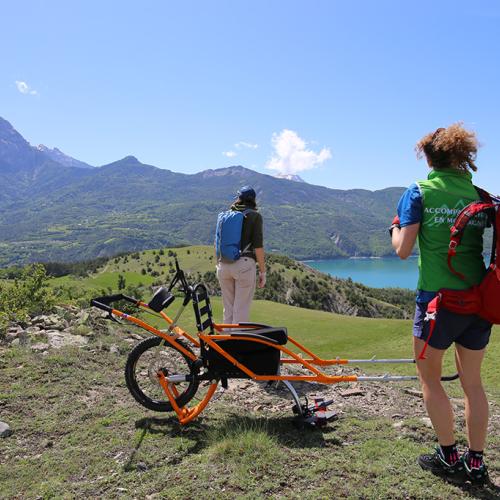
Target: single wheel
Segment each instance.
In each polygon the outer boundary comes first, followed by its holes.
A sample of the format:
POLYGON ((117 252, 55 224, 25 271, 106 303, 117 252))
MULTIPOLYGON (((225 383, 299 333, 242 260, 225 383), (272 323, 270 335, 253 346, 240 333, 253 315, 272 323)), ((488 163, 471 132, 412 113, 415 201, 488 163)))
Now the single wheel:
MULTIPOLYGON (((128 357, 125 368, 125 380, 129 390, 138 403, 151 410, 162 412, 172 411, 172 406, 157 377, 158 370, 163 370, 165 376, 178 374, 185 375, 190 373, 193 361, 170 344, 163 341, 163 339, 155 336, 142 341, 133 348, 128 357)), ((177 383, 174 386, 178 393, 176 400, 177 404, 181 407, 188 403, 196 394, 199 384, 197 380, 177 383)), ((193 352, 184 341, 176 339, 186 350, 193 352)))

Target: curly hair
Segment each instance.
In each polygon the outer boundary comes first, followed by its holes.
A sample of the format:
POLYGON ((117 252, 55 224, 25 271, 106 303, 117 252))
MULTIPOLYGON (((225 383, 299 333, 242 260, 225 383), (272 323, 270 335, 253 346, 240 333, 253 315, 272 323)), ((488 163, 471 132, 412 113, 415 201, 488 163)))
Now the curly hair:
POLYGON ((464 171, 470 170, 477 171, 475 161, 479 144, 477 140, 475 132, 466 130, 460 122, 452 125, 446 128, 439 128, 435 131, 426 135, 416 144, 415 149, 417 153, 417 158, 421 158, 425 155, 428 161, 429 165, 435 169, 441 169, 452 168, 464 171))

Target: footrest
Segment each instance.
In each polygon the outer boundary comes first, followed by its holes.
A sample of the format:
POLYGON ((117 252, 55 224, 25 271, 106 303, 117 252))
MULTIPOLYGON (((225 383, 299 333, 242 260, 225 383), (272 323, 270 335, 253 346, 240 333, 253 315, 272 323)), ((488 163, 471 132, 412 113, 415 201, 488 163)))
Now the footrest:
POLYGON ((313 405, 308 405, 307 403, 299 408, 295 404, 292 409, 297 415, 294 420, 294 424, 297 428, 302 429, 306 427, 313 428, 322 427, 326 426, 328 422, 336 420, 339 417, 337 413, 327 408, 333 402, 332 400, 326 401, 322 398, 315 398, 313 405))

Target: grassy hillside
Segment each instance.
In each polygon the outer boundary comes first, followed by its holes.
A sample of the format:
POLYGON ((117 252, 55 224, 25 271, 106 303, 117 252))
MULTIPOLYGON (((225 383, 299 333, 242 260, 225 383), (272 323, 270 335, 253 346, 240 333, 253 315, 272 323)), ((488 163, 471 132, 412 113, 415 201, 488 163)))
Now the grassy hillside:
MULTIPOLYGON (((434 442, 433 433, 419 416, 425 414, 420 400, 403 392, 404 387, 418 388, 414 383, 387 386, 382 384, 360 385, 366 396, 345 399, 336 391, 334 407, 340 414, 340 419, 323 430, 298 431, 291 425, 290 399, 278 400, 278 408, 268 408, 265 403, 268 392, 250 383, 212 403, 200 419, 182 430, 171 416, 147 411, 136 404, 126 390, 123 378, 125 358, 135 340, 124 331, 110 329, 90 334, 89 345, 81 349, 67 348, 44 355, 19 348, 0 348, 0 395, 2 420, 8 421, 14 432, 0 447, 0 496, 7 498, 99 497, 112 498, 193 498, 203 492, 209 498, 404 498, 425 499, 460 498, 494 498, 498 491, 489 493, 455 487, 421 471, 414 461, 418 454, 429 450, 434 442)), ((263 301, 255 301, 251 315, 252 320, 288 327, 289 333, 323 356, 369 357, 373 355, 410 357, 411 326, 409 321, 352 318, 263 301)), ((499 375, 497 359, 500 352, 500 332, 496 329, 485 363, 485 383, 492 400, 492 423, 487 454, 492 477, 498 482, 500 470, 499 375)), ((413 366, 391 367, 393 372, 412 373, 413 366)), ((221 317, 220 298, 212 300, 216 317, 221 317)), ((460 447, 466 443, 461 420, 458 435, 460 447)), ((447 384, 453 396, 459 396, 458 383, 447 384)), ((190 312, 182 324, 195 326, 190 312)), ((333 388, 341 390, 350 387, 344 384, 333 388)))
MULTIPOLYGON (((409 318, 413 314, 414 296, 411 291, 399 289, 373 289, 351 281, 332 278, 288 257, 271 254, 267 256, 268 276, 266 288, 256 291, 256 298, 265 299, 296 306, 350 315, 370 317, 409 318)), ((213 294, 221 294, 215 272, 215 263, 212 246, 192 246, 186 247, 143 251, 112 258, 89 276, 79 278, 69 275, 54 279, 52 283, 52 287, 60 287, 64 297, 88 296, 89 291, 106 290, 116 292, 120 275, 126 286, 141 288, 146 299, 151 293, 150 286, 168 284, 174 272, 174 263, 177 256, 181 266, 194 282, 203 281, 213 294)))

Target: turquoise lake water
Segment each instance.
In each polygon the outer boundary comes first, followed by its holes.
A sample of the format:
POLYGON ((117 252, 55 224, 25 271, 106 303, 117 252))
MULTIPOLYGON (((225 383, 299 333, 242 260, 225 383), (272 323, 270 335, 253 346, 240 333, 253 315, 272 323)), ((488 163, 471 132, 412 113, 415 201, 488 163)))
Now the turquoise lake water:
POLYGON ((332 260, 304 261, 304 263, 322 272, 341 278, 351 278, 354 282, 359 282, 371 287, 397 287, 415 290, 418 277, 418 258, 412 257, 406 260, 401 260, 397 258, 336 259, 332 260))

